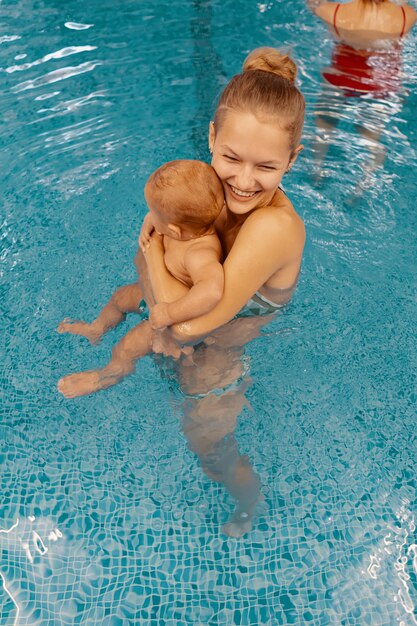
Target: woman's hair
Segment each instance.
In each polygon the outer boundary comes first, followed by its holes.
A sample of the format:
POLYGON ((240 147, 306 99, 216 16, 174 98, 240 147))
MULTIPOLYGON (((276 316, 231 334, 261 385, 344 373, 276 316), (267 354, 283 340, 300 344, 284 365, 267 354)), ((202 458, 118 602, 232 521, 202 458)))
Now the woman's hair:
POLYGON ((305 111, 305 101, 303 96, 295 85, 297 70, 296 63, 288 56, 271 47, 261 47, 252 51, 244 61, 242 73, 234 76, 226 86, 221 94, 215 114, 214 125, 216 130, 220 127, 228 110, 247 111, 261 119, 278 118, 281 126, 290 133, 290 149, 295 149, 299 144, 303 127, 305 111))
POLYGON ((157 212, 163 219, 183 227, 187 227, 197 234, 213 223, 220 213, 224 203, 224 197, 223 186, 214 169, 206 163, 194 160, 174 160, 163 165, 152 173, 145 186, 145 196, 151 208, 157 212))

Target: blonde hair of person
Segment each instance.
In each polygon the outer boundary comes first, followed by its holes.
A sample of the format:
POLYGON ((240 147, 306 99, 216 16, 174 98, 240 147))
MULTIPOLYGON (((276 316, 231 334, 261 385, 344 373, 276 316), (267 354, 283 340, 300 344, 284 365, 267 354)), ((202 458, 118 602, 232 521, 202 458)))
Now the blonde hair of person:
POLYGON ((290 146, 293 150, 299 145, 305 116, 305 99, 295 84, 297 69, 295 62, 288 55, 270 47, 261 47, 254 50, 248 55, 243 64, 242 72, 234 76, 224 89, 220 96, 214 119, 215 130, 219 129, 228 111, 232 110, 237 111, 251 112, 259 121, 279 119, 281 127, 290 134, 290 146))

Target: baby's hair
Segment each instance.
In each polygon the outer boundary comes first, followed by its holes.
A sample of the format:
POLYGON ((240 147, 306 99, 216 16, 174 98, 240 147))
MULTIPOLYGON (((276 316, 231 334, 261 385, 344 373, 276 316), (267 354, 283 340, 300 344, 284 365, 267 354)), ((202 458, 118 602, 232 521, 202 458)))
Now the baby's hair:
POLYGON ((262 121, 279 118, 281 126, 290 133, 290 149, 294 149, 299 145, 304 121, 305 109, 305 101, 303 96, 295 85, 297 70, 296 64, 288 55, 270 47, 261 47, 252 51, 244 61, 242 73, 234 76, 226 86, 220 97, 215 114, 214 122, 215 130, 219 129, 228 110, 232 110, 251 113, 262 121))
POLYGON ((188 227, 197 233, 213 223, 220 213, 224 203, 224 197, 223 186, 214 169, 206 163, 195 160, 174 160, 163 165, 151 174, 145 186, 145 195, 148 201, 163 219, 182 227, 188 227))

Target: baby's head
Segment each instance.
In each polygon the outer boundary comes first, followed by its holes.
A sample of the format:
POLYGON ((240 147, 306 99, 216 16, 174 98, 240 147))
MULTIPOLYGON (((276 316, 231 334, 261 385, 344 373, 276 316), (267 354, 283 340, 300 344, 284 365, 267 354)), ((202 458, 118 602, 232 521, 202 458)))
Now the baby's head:
POLYGON ((152 216, 155 229, 162 234, 178 239, 187 239, 203 235, 213 223, 220 213, 224 203, 224 196, 222 183, 211 166, 203 162, 195 160, 176 160, 164 164, 151 174, 145 186, 145 198, 152 216))

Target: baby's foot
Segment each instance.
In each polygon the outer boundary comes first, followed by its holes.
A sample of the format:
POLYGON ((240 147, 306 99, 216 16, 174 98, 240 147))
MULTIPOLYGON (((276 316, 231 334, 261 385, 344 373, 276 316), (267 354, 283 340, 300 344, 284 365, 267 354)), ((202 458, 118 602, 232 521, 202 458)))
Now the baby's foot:
POLYGON ((90 370, 92 371, 81 372, 65 376, 58 381, 57 387, 59 392, 63 394, 67 398, 73 398, 93 393, 101 389, 103 386, 99 371, 90 370))
POLYGON ((93 345, 99 342, 102 337, 103 333, 103 329, 98 327, 94 322, 90 323, 85 322, 81 321, 74 321, 66 317, 59 325, 57 328, 57 332, 61 334, 66 333, 83 336, 87 338, 90 342, 93 345))

